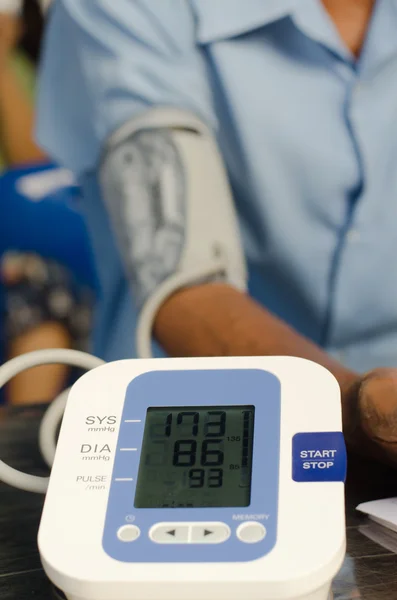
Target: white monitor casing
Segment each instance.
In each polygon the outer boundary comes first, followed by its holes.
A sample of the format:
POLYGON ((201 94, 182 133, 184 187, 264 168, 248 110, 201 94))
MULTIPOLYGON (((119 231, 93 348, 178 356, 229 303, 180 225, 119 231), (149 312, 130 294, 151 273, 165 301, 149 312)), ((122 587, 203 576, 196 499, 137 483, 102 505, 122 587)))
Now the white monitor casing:
MULTIPOLYGON (((292 440, 297 433, 342 432, 340 392, 337 381, 327 370, 309 361, 286 357, 246 357, 241 358, 222 358, 127 360, 107 364, 85 374, 72 388, 65 412, 39 532, 39 549, 44 569, 54 585, 64 592, 68 600, 325 600, 329 598, 331 583, 343 562, 345 549, 344 481, 301 482, 293 480, 292 440), (127 387, 137 377, 150 371, 177 370, 208 370, 253 369, 267 371, 277 377, 281 385, 281 413, 277 542, 272 551, 257 560, 229 563, 133 563, 119 562, 105 553, 102 542, 110 485, 127 387), (82 445, 91 446, 93 460, 83 460, 82 445)), ((242 519, 255 520, 248 509, 235 509, 242 519)), ((242 398, 242 404, 249 403, 250 398, 242 398)))

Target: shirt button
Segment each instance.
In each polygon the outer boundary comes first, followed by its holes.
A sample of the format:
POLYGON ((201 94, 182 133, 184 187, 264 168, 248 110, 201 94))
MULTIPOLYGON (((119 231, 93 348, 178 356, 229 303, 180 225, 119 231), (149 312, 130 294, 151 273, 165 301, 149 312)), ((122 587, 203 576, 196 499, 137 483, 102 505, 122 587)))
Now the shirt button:
POLYGON ((359 231, 358 231, 355 229, 350 229, 347 233, 347 240, 349 243, 353 243, 359 241, 360 237, 361 237, 359 231))

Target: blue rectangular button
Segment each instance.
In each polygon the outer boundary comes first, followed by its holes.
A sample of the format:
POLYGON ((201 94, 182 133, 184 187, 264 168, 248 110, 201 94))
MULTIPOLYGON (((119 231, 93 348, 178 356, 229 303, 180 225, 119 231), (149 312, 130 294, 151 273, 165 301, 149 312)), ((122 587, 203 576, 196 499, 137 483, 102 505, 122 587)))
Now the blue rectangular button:
POLYGON ((300 433, 295 435, 293 439, 293 471, 292 476, 294 481, 301 482, 344 482, 346 478, 347 462, 346 450, 344 438, 341 432, 322 432, 317 433, 300 433))

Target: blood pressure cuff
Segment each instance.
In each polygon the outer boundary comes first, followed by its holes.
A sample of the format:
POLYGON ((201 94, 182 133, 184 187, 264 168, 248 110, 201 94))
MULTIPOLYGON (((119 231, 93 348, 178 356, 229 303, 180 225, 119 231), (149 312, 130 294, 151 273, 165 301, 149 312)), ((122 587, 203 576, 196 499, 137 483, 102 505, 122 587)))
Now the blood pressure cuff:
POLYGON ((106 147, 100 170, 100 177, 104 201, 107 207, 140 313, 137 330, 137 349, 140 357, 151 357, 151 333, 156 313, 165 300, 178 289, 208 281, 222 280, 242 291, 246 290, 246 268, 232 195, 222 160, 212 133, 194 114, 174 109, 153 109, 141 117, 126 124, 112 136, 106 147))

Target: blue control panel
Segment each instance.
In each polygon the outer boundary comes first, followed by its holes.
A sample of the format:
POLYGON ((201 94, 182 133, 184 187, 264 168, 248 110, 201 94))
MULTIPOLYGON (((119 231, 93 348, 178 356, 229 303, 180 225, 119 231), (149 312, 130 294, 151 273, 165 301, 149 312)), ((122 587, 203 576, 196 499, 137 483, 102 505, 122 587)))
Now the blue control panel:
POLYGON ((236 369, 230 370, 153 371, 133 379, 127 390, 118 439, 103 535, 103 548, 107 554, 118 561, 138 563, 165 562, 237 562, 255 560, 269 553, 276 544, 277 533, 279 474, 280 416, 280 383, 276 376, 263 370, 236 369), (181 476, 180 482, 173 476, 165 476, 167 472, 181 476), (222 425, 226 418, 231 424, 227 430, 222 425), (179 438, 173 437, 176 426, 179 438), (151 451, 158 443, 158 452, 151 451), (200 496, 199 506, 194 500, 200 496), (159 467, 154 470, 154 460, 159 467))

